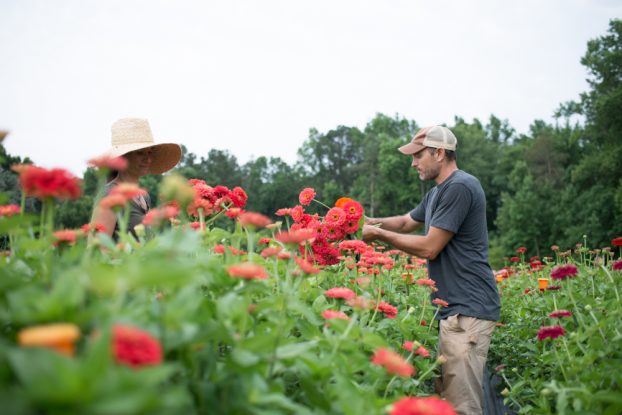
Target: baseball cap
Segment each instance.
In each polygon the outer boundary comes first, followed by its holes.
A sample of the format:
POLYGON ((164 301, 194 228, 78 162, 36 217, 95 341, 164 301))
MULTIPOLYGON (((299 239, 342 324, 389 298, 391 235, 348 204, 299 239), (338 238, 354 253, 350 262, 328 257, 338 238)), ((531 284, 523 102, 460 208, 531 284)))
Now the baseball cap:
POLYGON ((420 129, 415 135, 410 143, 403 146, 398 149, 402 154, 415 154, 427 147, 440 148, 448 150, 455 151, 457 144, 457 139, 450 129, 442 126, 432 126, 420 129))

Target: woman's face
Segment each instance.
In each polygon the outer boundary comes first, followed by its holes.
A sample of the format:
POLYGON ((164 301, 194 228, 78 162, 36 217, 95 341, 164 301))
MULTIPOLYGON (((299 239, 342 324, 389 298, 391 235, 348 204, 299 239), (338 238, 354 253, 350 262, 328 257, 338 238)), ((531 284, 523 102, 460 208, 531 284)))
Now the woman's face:
POLYGON ((153 156, 153 148, 146 148, 144 149, 138 150, 125 154, 124 156, 128 162, 128 166, 126 172, 136 177, 140 177, 149 174, 152 162, 153 156))

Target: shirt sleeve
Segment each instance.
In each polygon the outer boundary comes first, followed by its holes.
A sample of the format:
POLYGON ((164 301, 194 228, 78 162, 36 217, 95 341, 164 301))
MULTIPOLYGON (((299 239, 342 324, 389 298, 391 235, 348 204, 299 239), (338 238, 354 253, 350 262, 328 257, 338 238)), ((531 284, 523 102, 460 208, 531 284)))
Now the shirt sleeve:
POLYGON ((427 194, 422 201, 422 202, 417 205, 414 209, 409 212, 411 218, 416 221, 422 223, 426 222, 425 221, 425 211, 427 199, 427 194))
POLYGON ((471 194, 468 188, 461 184, 452 184, 447 187, 441 196, 430 222, 430 226, 446 230, 453 233, 457 233, 465 219, 470 209, 472 198, 471 194))

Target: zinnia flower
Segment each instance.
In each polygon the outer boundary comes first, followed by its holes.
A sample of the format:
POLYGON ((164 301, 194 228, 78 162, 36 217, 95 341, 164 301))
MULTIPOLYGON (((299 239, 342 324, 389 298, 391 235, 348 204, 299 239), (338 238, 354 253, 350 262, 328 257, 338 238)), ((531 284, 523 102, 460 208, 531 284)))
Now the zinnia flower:
POLYGON ((158 226, 161 222, 165 220, 169 220, 173 218, 179 214, 179 208, 171 205, 167 206, 164 206, 160 208, 155 208, 148 211, 145 215, 142 222, 144 225, 153 226, 158 226))
POLYGON ((314 198, 316 194, 315 190, 312 188, 304 188, 299 195, 299 200, 300 204, 305 206, 309 205, 314 198))
POLYGON ((233 277, 245 279, 267 279, 268 275, 266 271, 262 266, 249 262, 245 262, 227 267, 227 271, 230 276, 233 277))
POLYGON ((394 306, 385 302, 381 301, 377 306, 378 310, 384 313, 386 318, 391 318, 391 319, 396 317, 398 312, 398 309, 394 306))
POLYGON ((282 248, 279 246, 277 247, 268 247, 262 250, 260 254, 262 257, 266 258, 274 256, 281 252, 282 248))
POLYGON ((294 257, 295 262, 302 271, 307 274, 316 274, 320 272, 321 270, 319 269, 314 267, 311 263, 304 259, 299 257, 294 257))
POLYGON ((386 369, 388 373, 404 377, 411 377, 415 372, 415 368, 409 363, 399 354, 387 348, 378 348, 374 354, 371 360, 373 364, 382 366, 386 369))
POLYGON ((552 279, 564 280, 570 277, 573 277, 577 275, 578 271, 577 267, 573 264, 565 264, 563 265, 559 265, 555 267, 551 271, 550 275, 552 279))
POLYGON ((516 251, 517 253, 522 254, 526 253, 527 249, 526 247, 519 247, 516 251))
POLYGON ((23 329, 17 335, 18 342, 21 346, 32 347, 44 347, 49 348, 70 356, 74 354, 74 343, 80 336, 80 330, 76 325, 68 323, 53 324, 34 326, 23 329))
POLYGON ((134 368, 150 365, 156 365, 162 363, 162 349, 157 339, 147 332, 134 327, 122 325, 114 325, 112 329, 112 340, 114 357, 118 363, 134 368))
POLYGON ((77 199, 80 195, 80 180, 74 176, 69 171, 62 169, 46 169, 30 165, 23 165, 19 167, 20 175, 20 183, 23 190, 28 196, 33 196, 42 199, 50 198, 65 199, 77 199))
POLYGON ((310 239, 314 239, 316 235, 316 231, 312 229, 299 229, 301 230, 286 232, 280 232, 275 235, 275 239, 281 243, 290 244, 299 244, 310 239))
POLYGON ((347 300, 355 297, 357 295, 351 289, 343 287, 337 287, 324 291, 324 295, 331 298, 338 298, 345 299, 347 300))
POLYGON ((618 261, 614 261, 612 267, 614 271, 617 271, 622 270, 622 260, 616 260, 618 261))
POLYGON ((124 171, 127 167, 128 163, 124 157, 113 157, 106 155, 95 158, 88 160, 88 165, 99 168, 104 168, 112 170, 120 171, 124 171))
POLYGON ((238 220, 241 226, 244 227, 253 226, 258 228, 262 228, 272 223, 271 219, 264 215, 260 213, 254 212, 244 212, 238 216, 238 220))
POLYGON ((343 238, 344 234, 343 230, 338 225, 334 225, 329 223, 325 223, 320 227, 320 232, 323 238, 330 240, 339 240, 343 238))
POLYGON ((234 206, 240 208, 244 208, 247 202, 248 198, 248 197, 245 191, 240 187, 235 187, 228 195, 230 199, 234 206))
POLYGON ((122 208, 126 206, 128 202, 128 198, 121 194, 109 194, 100 200, 99 204, 102 208, 107 209, 122 208))
POLYGON ((620 247, 621 245, 622 247, 622 237, 616 237, 611 241, 612 245, 620 247))
POLYGON ((347 197, 341 197, 343 198, 339 198, 335 203, 335 207, 338 207, 343 208, 343 205, 349 201, 353 200, 352 199, 347 197))
POLYGON ((564 328, 558 325, 552 326, 542 326, 538 331, 537 338, 541 341, 547 338, 555 339, 557 337, 565 335, 565 331, 564 328))
POLYGON ((340 311, 333 310, 327 309, 329 310, 324 310, 322 313, 323 318, 327 320, 331 319, 335 319, 350 320, 350 316, 349 318, 344 312, 340 311))
POLYGON ((448 307, 449 303, 439 298, 436 298, 432 300, 432 302, 433 304, 438 305, 444 307, 448 307))
POLYGON ((359 220, 363 214, 364 210, 361 204, 355 200, 351 200, 347 202, 342 207, 346 214, 346 219, 349 220, 354 221, 358 223, 358 219, 359 220))
POLYGON ((62 244, 72 245, 75 244, 77 237, 77 232, 74 230, 60 230, 52 233, 55 239, 53 246, 58 246, 62 244))
POLYGON ((325 216, 324 220, 326 224, 332 225, 334 227, 339 227, 343 225, 346 219, 346 212, 342 208, 334 207, 329 210, 325 216))
POLYGON ((457 415, 451 404, 441 399, 433 397, 426 397, 422 398, 418 397, 404 397, 393 404, 390 415, 457 415))
POLYGON ((431 286, 435 286, 435 281, 431 279, 427 279, 421 278, 415 281, 416 284, 419 285, 431 286))
POLYGON ((122 182, 112 188, 110 192, 111 195, 116 195, 120 194, 129 199, 132 199, 141 196, 145 196, 149 193, 144 189, 143 189, 136 184, 132 183, 122 182))
POLYGON ((568 317, 572 316, 572 312, 567 310, 562 310, 564 309, 560 310, 556 310, 550 313, 549 316, 551 318, 555 318, 568 317))
POLYGON ((8 204, 10 205, 6 205, 0 206, 0 217, 5 217, 3 216, 9 217, 20 213, 20 208, 18 205, 12 204, 8 204))

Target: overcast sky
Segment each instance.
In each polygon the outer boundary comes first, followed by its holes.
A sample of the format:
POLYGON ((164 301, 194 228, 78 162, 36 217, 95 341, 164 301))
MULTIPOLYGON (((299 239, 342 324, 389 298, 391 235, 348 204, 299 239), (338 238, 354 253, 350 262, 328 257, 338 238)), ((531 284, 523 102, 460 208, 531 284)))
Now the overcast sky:
POLYGON ((353 0, 274 1, 42 0, 1 0, 0 7, 0 128, 11 131, 4 144, 11 155, 27 156, 45 167, 65 167, 81 175, 87 159, 105 151, 110 146, 110 126, 116 119, 130 116, 148 118, 157 141, 183 142, 195 155, 204 156, 213 148, 229 150, 242 163, 259 156, 279 156, 291 164, 312 126, 324 132, 339 125, 363 127, 376 113, 399 114, 422 125, 453 122, 454 116, 486 121, 491 113, 510 122, 519 132, 526 132, 534 119, 552 120, 552 114, 561 102, 574 99, 587 88, 587 72, 580 62, 588 40, 605 34, 610 18, 622 18, 622 0, 483 0, 375 1, 353 0))

